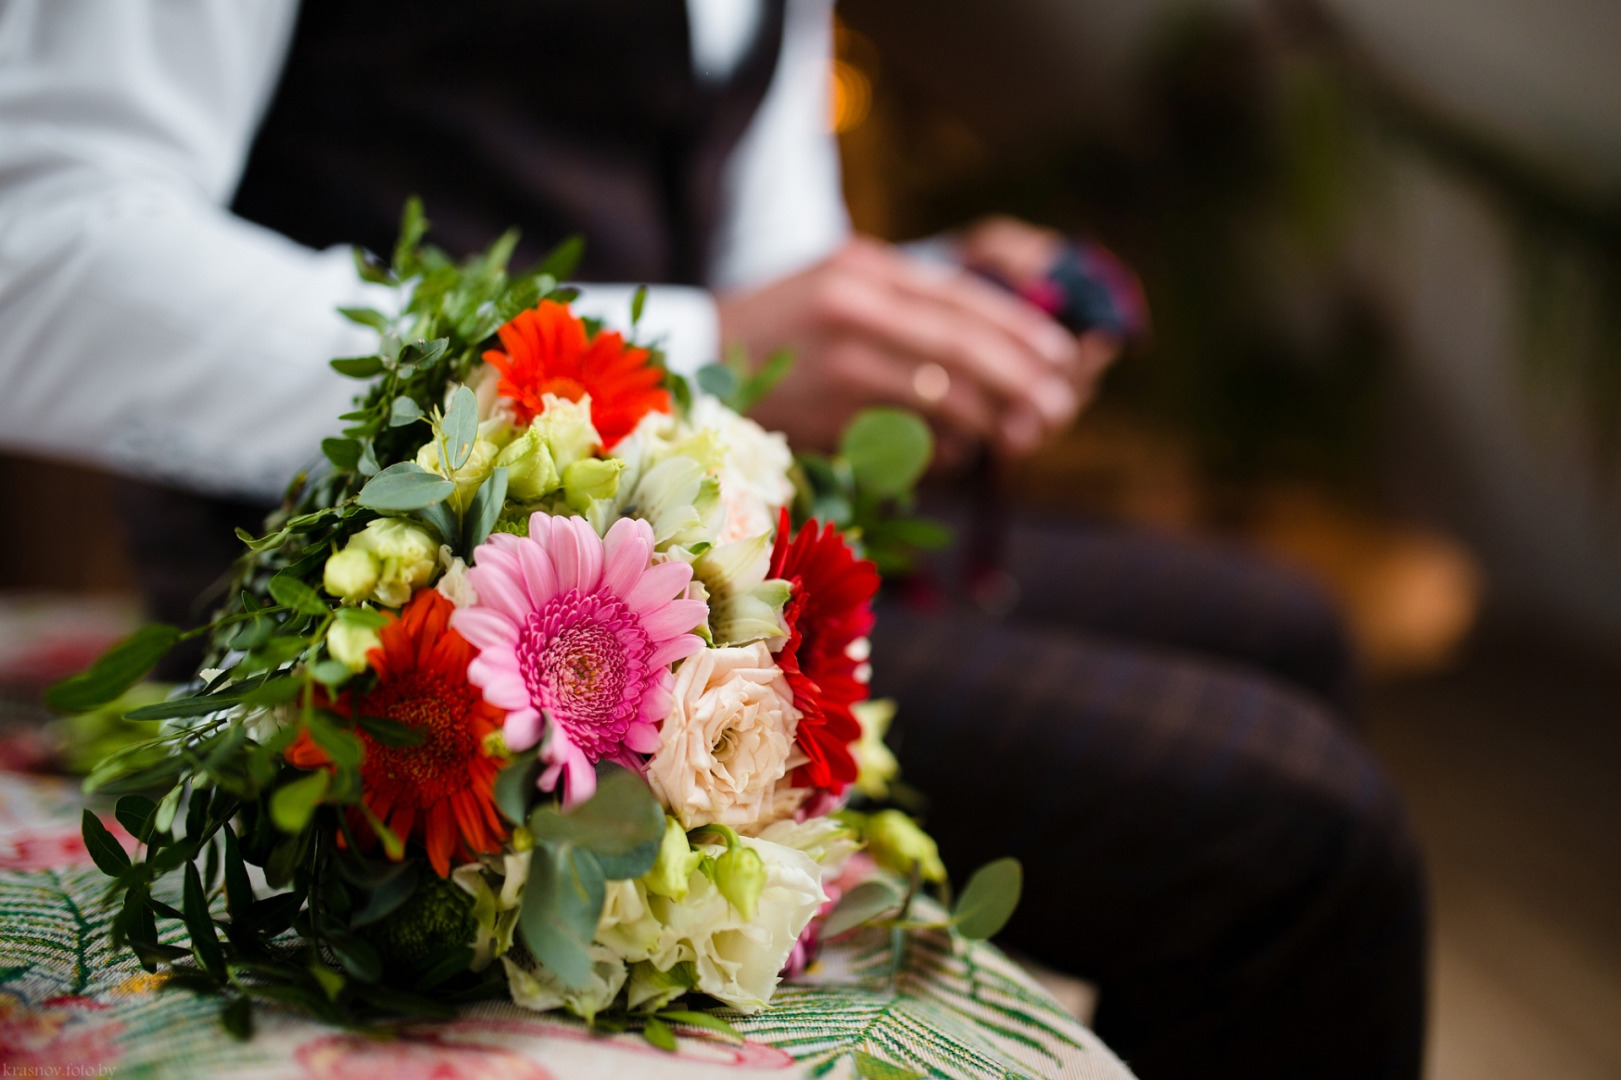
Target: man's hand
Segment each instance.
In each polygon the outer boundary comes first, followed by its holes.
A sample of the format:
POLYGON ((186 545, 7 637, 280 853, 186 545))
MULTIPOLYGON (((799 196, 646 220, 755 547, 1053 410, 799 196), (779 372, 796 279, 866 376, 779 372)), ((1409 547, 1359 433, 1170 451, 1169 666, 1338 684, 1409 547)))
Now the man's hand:
POLYGON ((791 348, 798 359, 791 373, 753 411, 765 426, 785 431, 797 444, 830 448, 851 416, 863 406, 884 403, 914 407, 931 419, 947 449, 970 440, 986 442, 1007 456, 1025 455, 1073 420, 1116 348, 1111 341, 1076 339, 1036 307, 966 272, 919 263, 883 243, 857 238, 818 265, 756 290, 719 298, 722 341, 728 347, 741 344, 756 363, 777 348, 791 348))

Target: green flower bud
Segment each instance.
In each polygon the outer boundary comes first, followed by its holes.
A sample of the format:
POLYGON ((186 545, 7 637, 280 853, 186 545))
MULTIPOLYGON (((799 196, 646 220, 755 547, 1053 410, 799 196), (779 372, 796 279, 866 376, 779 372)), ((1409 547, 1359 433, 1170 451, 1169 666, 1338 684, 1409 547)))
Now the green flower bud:
POLYGON ((946 871, 939 857, 936 843, 907 814, 891 809, 872 814, 866 819, 865 834, 869 851, 880 866, 904 875, 910 875, 915 864, 922 878, 932 883, 946 880, 946 871))
POLYGON ((562 483, 546 442, 532 426, 515 438, 501 451, 496 460, 496 466, 508 469, 508 498, 521 502, 535 502, 555 490, 562 483))
POLYGON ((323 573, 323 585, 326 591, 348 604, 357 604, 369 598, 378 581, 380 569, 377 561, 369 552, 354 546, 349 546, 328 558, 323 573))
POLYGON ((697 869, 703 858, 703 853, 692 849, 684 830, 676 819, 667 816, 665 830, 655 865, 641 880, 649 892, 677 901, 684 899, 688 891, 688 880, 692 871, 697 869))
POLYGON ((379 634, 373 629, 338 620, 328 630, 326 640, 329 654, 348 668, 352 673, 360 673, 368 667, 368 652, 381 646, 379 634))
POLYGON ((601 439, 591 420, 591 404, 589 395, 584 395, 578 402, 548 394, 543 396, 543 412, 532 421, 531 429, 545 444, 557 469, 562 472, 576 462, 593 456, 601 444, 601 439))
POLYGON ((378 580, 371 594, 377 601, 391 607, 401 606, 408 601, 413 591, 429 583, 438 568, 438 542, 424 527, 399 518, 380 518, 368 523, 366 529, 352 539, 345 550, 356 549, 370 554, 379 566, 378 580))
POLYGON ((625 465, 622 460, 615 458, 604 459, 588 458, 571 463, 563 472, 563 486, 566 504, 577 512, 584 513, 596 499, 613 499, 618 492, 619 476, 625 465))
MULTIPOLYGON (((479 437, 474 443, 468 458, 461 468, 452 470, 448 478, 455 482, 456 490, 445 500, 458 516, 463 514, 477 491, 494 469, 499 450, 495 443, 479 437)), ((437 441, 430 441, 419 450, 415 464, 436 475, 446 476, 437 441)))
POLYGON ((718 890, 735 907, 745 920, 753 920, 766 880, 766 870, 761 856, 754 849, 738 844, 715 859, 714 882, 718 890))

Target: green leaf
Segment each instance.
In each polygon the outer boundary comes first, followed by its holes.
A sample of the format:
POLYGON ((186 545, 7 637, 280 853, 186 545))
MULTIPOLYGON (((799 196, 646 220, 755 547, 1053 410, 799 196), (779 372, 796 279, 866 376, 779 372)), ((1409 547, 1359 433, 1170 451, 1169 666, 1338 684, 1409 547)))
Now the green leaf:
POLYGON ((904 892, 888 877, 878 877, 863 883, 846 893, 824 923, 821 934, 824 939, 829 939, 899 908, 904 899, 904 892))
POLYGON ((384 363, 382 357, 374 355, 361 357, 332 359, 329 365, 338 373, 351 377, 362 379, 370 378, 384 371, 384 363))
POLYGON ((468 387, 464 385, 457 388, 442 422, 442 429, 452 470, 461 469, 470 457, 478 431, 478 408, 475 393, 468 387))
POLYGON ((493 794, 497 806, 508 820, 515 824, 521 824, 525 820, 529 803, 536 795, 535 783, 543 764, 533 755, 518 757, 499 771, 493 784, 493 794))
POLYGON ((82 833, 85 846, 96 865, 105 875, 117 877, 131 866, 129 857, 122 847, 92 811, 87 808, 83 811, 82 824, 82 833))
POLYGON ((345 664, 335 659, 326 659, 311 665, 309 670, 312 677, 317 681, 328 687, 337 687, 347 682, 353 674, 345 664))
POLYGON ((380 630, 388 625, 389 619, 380 612, 366 607, 343 607, 336 610, 337 621, 365 629, 380 630))
POLYGON ((472 949, 464 946, 459 946, 448 950, 417 979, 414 989, 418 991, 428 991, 453 976, 469 968, 475 955, 472 949))
POLYGON ((184 784, 176 784, 157 805, 153 822, 155 833, 166 834, 171 830, 184 789, 184 784))
POLYGON ((325 937, 327 943, 350 976, 363 983, 376 983, 382 975, 382 964, 375 947, 370 943, 355 935, 339 931, 328 933, 325 937))
POLYGON ((664 1009, 655 1014, 661 1019, 670 1022, 711 1031, 732 1040, 743 1042, 743 1036, 736 1028, 720 1017, 705 1012, 690 1010, 664 1009))
POLYGON ((454 492, 455 484, 420 467, 414 462, 406 461, 391 465, 370 479, 357 498, 359 504, 372 510, 401 512, 417 510, 442 501, 454 492))
POLYGON ((133 836, 142 843, 148 842, 151 836, 151 830, 157 807, 152 800, 140 795, 126 795, 117 801, 115 815, 120 824, 133 836))
POLYGON ((503 466, 494 469, 489 477, 480 487, 468 507, 464 522, 463 549, 468 556, 487 539, 499 518, 505 503, 508 480, 508 469, 503 466))
POLYGON ((268 591, 277 602, 300 613, 318 616, 325 616, 329 610, 328 605, 315 590, 303 582, 284 572, 271 578, 268 584, 268 591))
POLYGON ((848 463, 857 486, 863 491, 879 497, 899 496, 910 490, 926 469, 932 453, 932 436, 926 424, 915 413, 893 408, 874 408, 861 412, 845 430, 841 438, 840 453, 848 463))
POLYGON ((329 1001, 334 1001, 347 982, 341 974, 322 963, 311 963, 307 969, 326 995, 329 1001))
POLYGON ((324 769, 318 769, 308 775, 279 788, 272 794, 270 802, 271 817, 276 826, 284 832, 294 834, 301 832, 305 827, 330 786, 330 774, 324 769))
POLYGON ((222 829, 224 836, 224 879, 227 907, 234 924, 247 919, 256 901, 234 831, 227 823, 222 829))
POLYGON ((271 707, 291 701, 299 695, 305 685, 302 679, 289 676, 268 679, 241 696, 241 701, 246 704, 261 707, 271 707))
POLYGON ((391 405, 389 423, 389 427, 399 427, 406 426, 423 418, 424 414, 422 410, 414 400, 402 395, 395 398, 391 405))
POLYGON ((220 1011, 220 1022, 225 1031, 238 1041, 246 1041, 252 1038, 253 1030, 251 1003, 247 997, 236 997, 225 1004, 220 1011))
MULTIPOLYGON (((627 769, 612 769, 605 774, 591 798, 568 813, 561 812, 552 805, 542 805, 530 816, 529 827, 536 839, 566 842, 580 848, 610 856, 628 855, 650 842, 656 846, 665 833, 663 811, 643 780, 627 769)), ((647 868, 626 876, 638 876, 652 867, 650 859, 647 868)))
POLYGON ((182 633, 175 627, 163 624, 154 624, 143 627, 108 650, 88 670, 57 683, 46 692, 45 701, 52 708, 66 713, 86 712, 114 701, 150 671, 169 652, 182 633))
POLYGON ((366 903, 351 917, 350 926, 356 929, 372 924, 390 915, 409 899, 416 887, 418 880, 415 862, 405 862, 391 867, 395 872, 386 876, 370 891, 366 903))
POLYGON ((390 326, 390 321, 386 315, 379 311, 369 308, 347 307, 338 307, 338 312, 346 318, 355 323, 375 329, 381 333, 387 331, 390 326))
POLYGON ((587 852, 578 850, 566 842, 540 842, 532 850, 530 868, 518 925, 529 951, 567 987, 582 990, 588 983, 594 967, 589 950, 605 900, 605 879, 595 859, 587 852))
POLYGON ((357 467, 362 451, 362 444, 356 440, 345 438, 325 438, 321 444, 322 452, 335 467, 345 470, 353 470, 357 467))
POLYGON ((583 238, 578 235, 573 235, 564 240, 548 253, 533 273, 537 275, 544 274, 560 281, 572 275, 583 255, 585 246, 583 238))
POLYGON ((642 1033, 647 1042, 664 1051, 674 1053, 677 1049, 677 1040, 669 1026, 655 1016, 649 1016, 644 1019, 642 1033))
POLYGON ((724 402, 730 401, 738 386, 739 380, 737 375, 731 368, 721 364, 710 364, 699 368, 696 374, 697 383, 702 391, 724 402))
POLYGON ((193 951, 202 967, 211 975, 222 977, 225 971, 224 957, 214 924, 209 914, 205 892, 195 863, 187 861, 184 867, 183 902, 182 908, 193 951))
POLYGON ((407 747, 422 745, 426 736, 426 728, 411 725, 389 718, 363 715, 356 718, 356 725, 381 744, 388 747, 407 747))
POLYGON ((953 920, 957 929, 963 936, 973 940, 989 939, 1001 930, 1017 907, 1022 889, 1022 866, 1016 858, 1003 858, 982 866, 971 876, 956 902, 953 912, 953 920))
POLYGON ((746 414, 776 386, 793 368, 796 358, 791 350, 781 349, 770 355, 760 369, 743 380, 734 392, 729 403, 735 411, 746 414))
POLYGON ((420 261, 417 250, 430 224, 424 214, 421 199, 413 194, 408 199, 404 208, 398 237, 393 255, 393 264, 396 275, 403 278, 414 275, 420 261))
POLYGON ((352 732, 334 723, 335 713, 316 711, 308 720, 307 728, 312 738, 336 766, 346 769, 355 769, 361 764, 363 753, 362 745, 352 732))
POLYGON ((631 327, 634 332, 642 317, 648 293, 647 285, 640 285, 633 295, 631 306, 631 327))

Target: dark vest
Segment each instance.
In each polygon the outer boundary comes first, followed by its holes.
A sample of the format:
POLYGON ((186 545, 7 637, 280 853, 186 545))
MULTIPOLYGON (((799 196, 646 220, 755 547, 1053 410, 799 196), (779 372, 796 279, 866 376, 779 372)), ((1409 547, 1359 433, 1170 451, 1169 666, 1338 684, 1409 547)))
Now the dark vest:
POLYGON ((702 284, 718 210, 722 168, 768 88, 781 47, 784 0, 764 0, 761 25, 747 54, 726 83, 706 86, 693 74, 684 0, 305 0, 280 86, 254 145, 233 210, 313 247, 356 242, 380 253, 391 250, 401 207, 409 194, 422 195, 437 243, 458 255, 477 250, 514 224, 522 230, 519 265, 574 232, 587 238, 581 279, 702 284))
MULTIPOLYGON (((580 233, 587 242, 580 280, 700 284, 706 279, 708 244, 718 216, 722 169, 769 86, 780 49, 784 1, 763 0, 762 22, 747 56, 724 85, 704 85, 693 75, 684 0, 305 0, 276 96, 255 142, 232 210, 312 247, 357 243, 382 254, 391 251, 405 198, 420 194, 433 225, 429 238, 458 256, 479 250, 512 225, 524 233, 516 262, 522 266, 568 235, 580 233)), ((200 497, 155 485, 124 482, 117 489, 137 576, 152 616, 187 626, 204 617, 240 547, 232 527, 258 532, 264 507, 200 497)), ((201 648, 172 654, 158 675, 183 680, 194 672, 201 648)))

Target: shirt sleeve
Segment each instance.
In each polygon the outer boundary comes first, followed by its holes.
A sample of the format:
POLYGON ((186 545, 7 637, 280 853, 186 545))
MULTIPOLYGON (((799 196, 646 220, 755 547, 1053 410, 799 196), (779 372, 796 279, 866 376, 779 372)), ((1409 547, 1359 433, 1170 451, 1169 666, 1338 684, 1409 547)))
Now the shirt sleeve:
POLYGON ((777 68, 764 100, 727 165, 723 180, 724 213, 712 248, 712 287, 722 290, 759 285, 805 267, 833 252, 849 234, 850 225, 842 194, 838 149, 831 127, 832 0, 787 0, 782 46, 777 68))

